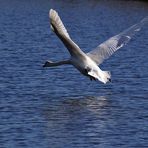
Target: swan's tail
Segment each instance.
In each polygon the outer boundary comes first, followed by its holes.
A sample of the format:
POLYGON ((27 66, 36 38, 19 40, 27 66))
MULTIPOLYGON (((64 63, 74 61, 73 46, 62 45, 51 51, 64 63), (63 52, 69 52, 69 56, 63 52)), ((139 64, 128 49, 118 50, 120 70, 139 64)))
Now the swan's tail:
POLYGON ((109 80, 111 83, 111 73, 108 71, 102 71, 103 73, 102 80, 103 78, 103 83, 105 83, 106 84, 109 80))

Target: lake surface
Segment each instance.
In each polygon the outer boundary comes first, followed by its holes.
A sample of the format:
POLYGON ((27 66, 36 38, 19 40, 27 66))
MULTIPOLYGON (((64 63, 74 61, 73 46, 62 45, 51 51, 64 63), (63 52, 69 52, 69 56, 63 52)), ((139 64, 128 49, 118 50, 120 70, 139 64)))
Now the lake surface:
POLYGON ((32 1, 2 0, 0 6, 0 87, 0 148, 73 148, 139 148, 148 147, 148 47, 148 29, 145 25, 140 32, 133 38, 129 44, 120 50, 107 60, 101 66, 102 69, 111 71, 112 75, 112 82, 105 85, 97 81, 91 81, 87 78, 81 75, 71 66, 64 66, 48 69, 41 68, 45 61, 49 59, 54 60, 61 60, 69 57, 68 52, 56 36, 50 29, 48 14, 50 8, 56 9, 59 13, 69 33, 74 41, 86 52, 91 50, 110 37, 119 33, 130 26, 138 22, 148 15, 148 3, 143 1, 126 1, 88 0, 84 1, 70 0, 61 1, 57 0, 30 0, 32 1))

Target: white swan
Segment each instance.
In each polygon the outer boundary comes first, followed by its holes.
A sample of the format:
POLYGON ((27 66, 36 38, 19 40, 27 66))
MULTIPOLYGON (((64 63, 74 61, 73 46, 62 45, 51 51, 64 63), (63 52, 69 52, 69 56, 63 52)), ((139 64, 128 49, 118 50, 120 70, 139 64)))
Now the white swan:
POLYGON ((60 18, 55 10, 51 9, 49 13, 51 28, 61 40, 67 48, 71 56, 70 59, 63 61, 56 62, 48 61, 42 66, 45 67, 50 67, 57 66, 65 64, 70 64, 74 66, 76 68, 84 75, 90 77, 90 80, 98 80, 104 83, 104 84, 111 80, 111 76, 110 72, 106 71, 102 71, 97 65, 101 64, 104 60, 108 58, 116 51, 128 42, 135 33, 140 30, 141 27, 147 22, 148 22, 148 17, 144 18, 140 23, 134 25, 128 29, 117 35, 110 38, 106 41, 101 44, 95 49, 86 54, 73 42, 69 35, 60 18))

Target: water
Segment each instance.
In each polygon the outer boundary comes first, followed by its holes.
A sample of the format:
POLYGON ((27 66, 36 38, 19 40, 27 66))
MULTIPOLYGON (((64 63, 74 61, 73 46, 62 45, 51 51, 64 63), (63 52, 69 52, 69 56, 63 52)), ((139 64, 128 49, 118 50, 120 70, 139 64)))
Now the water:
POLYGON ((77 148, 113 148, 117 147, 126 148, 136 148, 148 147, 148 60, 147 58, 148 52, 147 48, 148 44, 148 30, 146 26, 138 33, 130 43, 115 54, 108 60, 101 65, 102 69, 111 71, 112 75, 112 83, 105 85, 99 82, 93 82, 79 74, 80 73, 71 66, 64 66, 45 70, 42 66, 47 59, 60 60, 68 57, 69 55, 63 45, 49 28, 48 12, 50 8, 55 8, 59 13, 73 40, 86 52, 94 48, 105 40, 138 22, 148 14, 148 3, 141 1, 104 1, 100 0, 84 1, 55 1, 51 0, 37 1, 27 1, 7 0, 1 1, 0 8, 0 98, 0 148, 14 148, 19 147, 24 148, 77 148))

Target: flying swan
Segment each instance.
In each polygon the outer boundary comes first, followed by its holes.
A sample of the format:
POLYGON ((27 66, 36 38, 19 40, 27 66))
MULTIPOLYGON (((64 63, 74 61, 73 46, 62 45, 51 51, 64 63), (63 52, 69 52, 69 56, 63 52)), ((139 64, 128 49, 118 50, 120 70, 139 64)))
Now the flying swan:
POLYGON ((93 50, 88 53, 84 53, 79 47, 70 37, 60 18, 55 10, 51 9, 49 13, 50 22, 51 28, 64 44, 68 50, 70 54, 70 58, 67 60, 56 62, 48 61, 47 60, 43 66, 44 67, 50 67, 57 66, 65 64, 70 64, 74 66, 77 69, 84 75, 89 77, 91 81, 92 80, 98 80, 105 84, 109 81, 111 81, 111 75, 109 71, 103 71, 97 66, 99 65, 106 59, 110 57, 113 53, 128 43, 131 38, 136 32, 140 31, 141 27, 147 22, 148 22, 148 17, 145 18, 138 23, 125 30, 119 34, 112 37, 98 46, 97 48, 93 50))

